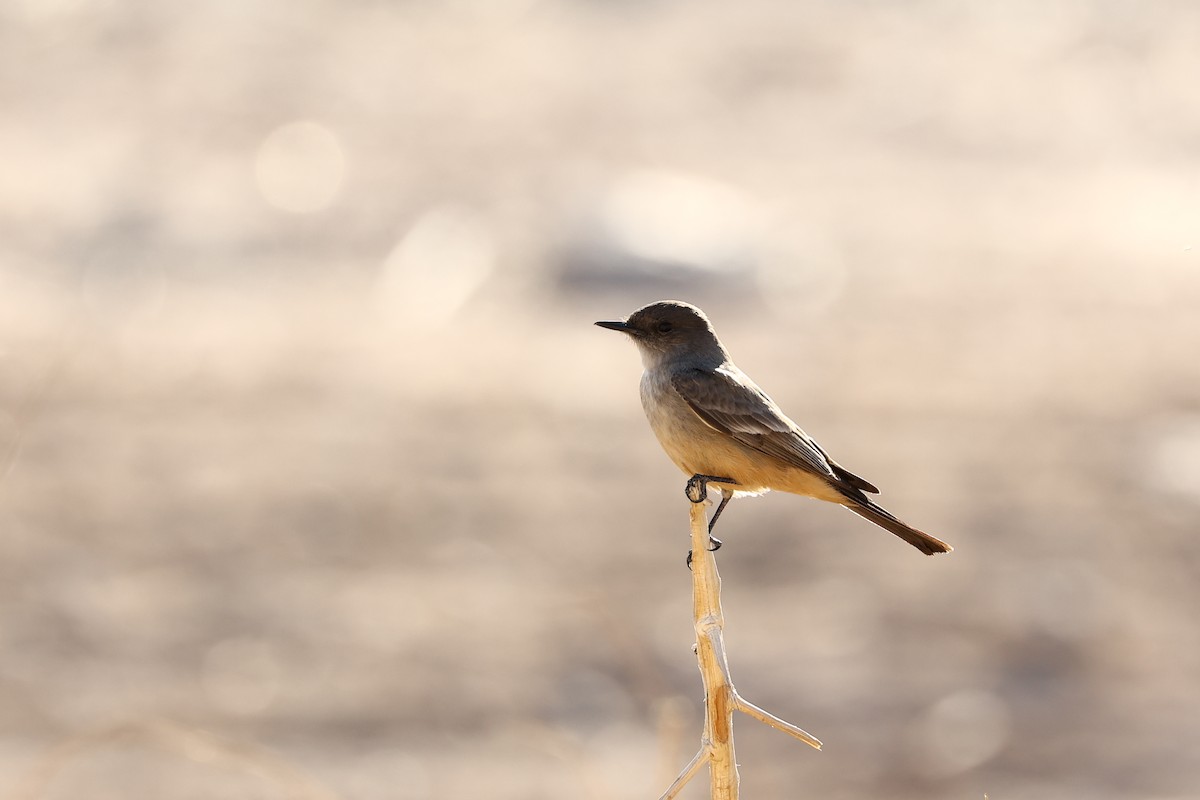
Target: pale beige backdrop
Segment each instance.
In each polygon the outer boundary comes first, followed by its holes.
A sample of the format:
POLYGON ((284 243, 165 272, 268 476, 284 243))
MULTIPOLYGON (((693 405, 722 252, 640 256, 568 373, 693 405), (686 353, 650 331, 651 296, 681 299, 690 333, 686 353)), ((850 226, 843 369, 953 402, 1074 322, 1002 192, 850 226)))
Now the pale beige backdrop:
POLYGON ((629 344, 591 324, 667 296, 707 308, 741 364, 841 462, 883 487, 886 506, 955 545, 953 556, 929 559, 838 509, 783 495, 735 503, 721 523, 730 662, 743 695, 822 737, 823 754, 742 720, 737 743, 747 798, 1180 800, 1200 794, 1200 139, 1200 8, 1191 3, 482 0, 449 2, 6 0, 0 3, 0 798, 336 798, 420 800, 656 797, 696 749, 700 688, 690 643, 684 483, 650 437, 635 396, 640 366, 629 344))

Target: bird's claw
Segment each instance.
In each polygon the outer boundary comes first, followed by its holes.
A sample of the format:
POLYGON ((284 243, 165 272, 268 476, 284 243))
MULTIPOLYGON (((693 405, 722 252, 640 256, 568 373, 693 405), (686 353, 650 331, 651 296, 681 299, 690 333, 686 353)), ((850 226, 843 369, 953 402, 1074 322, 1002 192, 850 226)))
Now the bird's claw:
POLYGON ((735 481, 728 478, 716 476, 700 474, 694 474, 688 480, 685 489, 685 494, 692 503, 699 503, 704 502, 707 498, 707 484, 710 482, 720 483, 735 486, 739 484, 735 481))

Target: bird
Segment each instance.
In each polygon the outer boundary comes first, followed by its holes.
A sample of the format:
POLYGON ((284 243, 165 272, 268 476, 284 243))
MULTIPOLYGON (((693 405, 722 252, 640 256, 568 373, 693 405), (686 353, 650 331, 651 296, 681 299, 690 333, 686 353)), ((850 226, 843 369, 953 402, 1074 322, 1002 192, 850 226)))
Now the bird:
MULTIPOLYGON (((950 552, 952 546, 900 520, 868 496, 880 493, 877 487, 837 463, 735 364, 702 309, 682 301, 666 300, 650 303, 621 320, 595 322, 597 326, 626 334, 637 345, 644 367, 640 385, 641 402, 650 426, 667 455, 684 473, 718 488, 722 498, 709 523, 709 535, 730 499, 775 490, 836 503, 893 534, 927 555, 950 552)), ((712 539, 712 550, 720 546, 720 540, 712 539)))

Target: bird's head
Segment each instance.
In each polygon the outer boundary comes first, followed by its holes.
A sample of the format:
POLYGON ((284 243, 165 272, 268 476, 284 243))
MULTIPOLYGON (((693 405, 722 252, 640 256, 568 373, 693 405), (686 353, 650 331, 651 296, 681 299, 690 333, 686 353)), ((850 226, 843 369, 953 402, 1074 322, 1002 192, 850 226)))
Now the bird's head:
POLYGON ((594 323, 601 327, 622 332, 631 337, 637 345, 647 369, 666 361, 675 361, 719 364, 728 357, 708 319, 699 308, 681 301, 658 301, 640 308, 623 321, 601 321, 594 323))

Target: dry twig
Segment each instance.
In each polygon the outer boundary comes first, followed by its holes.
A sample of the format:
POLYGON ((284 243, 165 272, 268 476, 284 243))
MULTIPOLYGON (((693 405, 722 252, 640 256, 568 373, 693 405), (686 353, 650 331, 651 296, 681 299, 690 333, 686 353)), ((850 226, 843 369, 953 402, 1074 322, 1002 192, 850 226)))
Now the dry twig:
POLYGON ((720 578, 717 571, 714 553, 710 550, 706 510, 707 489, 705 478, 697 476, 688 482, 687 495, 692 504, 690 508, 694 621, 697 639, 696 651, 705 691, 705 722, 699 751, 659 800, 673 799, 706 762, 710 768, 711 797, 715 800, 737 800, 739 781, 735 756, 732 723, 733 713, 736 709, 817 749, 821 749, 821 742, 798 727, 784 721, 741 698, 736 691, 731 680, 723 639, 724 620, 720 602, 720 578))

